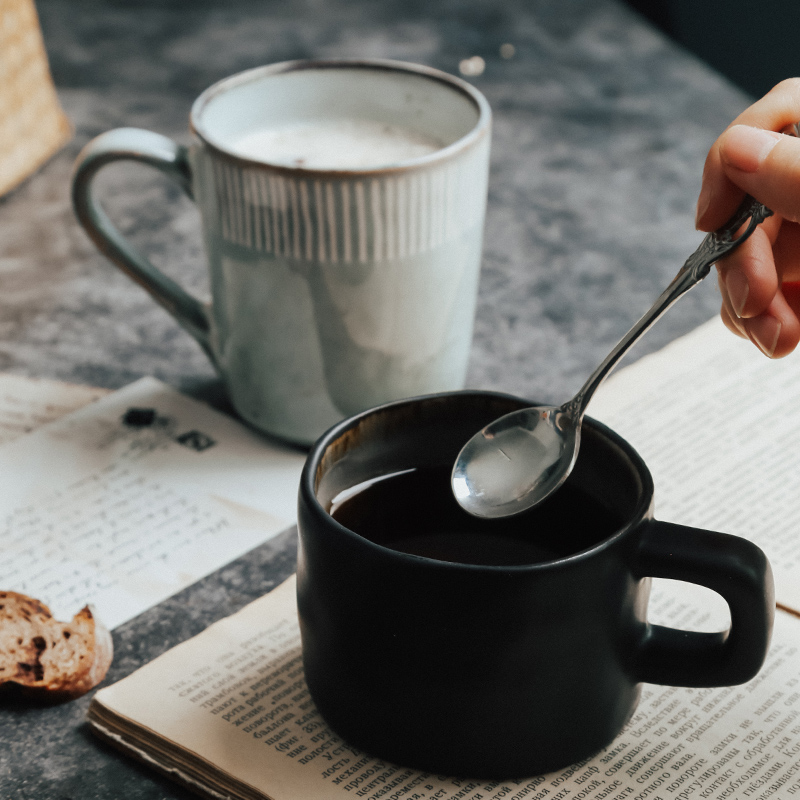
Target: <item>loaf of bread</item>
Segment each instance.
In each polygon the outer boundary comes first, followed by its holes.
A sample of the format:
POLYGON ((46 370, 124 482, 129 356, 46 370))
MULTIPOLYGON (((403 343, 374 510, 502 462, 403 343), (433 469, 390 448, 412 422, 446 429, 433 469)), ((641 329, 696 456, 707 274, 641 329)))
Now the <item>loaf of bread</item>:
POLYGON ((48 607, 37 600, 16 592, 0 591, 0 689, 13 689, 43 700, 61 701, 78 697, 97 685, 105 676, 113 658, 113 646, 110 633, 95 617, 90 607, 86 606, 67 624, 54 619, 48 607))

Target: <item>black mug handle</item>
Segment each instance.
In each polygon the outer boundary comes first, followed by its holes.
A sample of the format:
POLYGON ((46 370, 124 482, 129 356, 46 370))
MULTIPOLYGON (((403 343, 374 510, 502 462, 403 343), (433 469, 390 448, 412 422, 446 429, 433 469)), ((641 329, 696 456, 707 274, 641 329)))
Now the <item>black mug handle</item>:
POLYGON ((642 527, 635 559, 634 573, 638 578, 653 577, 681 580, 705 586, 721 595, 730 607, 731 625, 729 631, 714 633, 692 632, 646 623, 636 651, 635 673, 638 680, 658 684, 695 687, 737 685, 752 679, 759 671, 767 655, 775 612, 774 586, 770 564, 762 550, 752 543, 739 537, 653 520, 642 527))

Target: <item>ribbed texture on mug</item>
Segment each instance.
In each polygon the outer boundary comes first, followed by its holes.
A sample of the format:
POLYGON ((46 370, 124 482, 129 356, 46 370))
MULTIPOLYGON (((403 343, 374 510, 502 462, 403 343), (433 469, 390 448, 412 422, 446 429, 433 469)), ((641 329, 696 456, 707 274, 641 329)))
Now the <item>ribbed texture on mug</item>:
POLYGON ((483 221, 484 203, 475 201, 477 196, 485 199, 487 176, 483 142, 474 148, 437 166, 361 177, 295 177, 285 172, 250 164, 244 166, 202 151, 197 166, 205 173, 203 182, 212 192, 217 206, 218 234, 227 242, 274 255, 317 262, 378 262, 414 256, 431 250, 455 238, 483 221))

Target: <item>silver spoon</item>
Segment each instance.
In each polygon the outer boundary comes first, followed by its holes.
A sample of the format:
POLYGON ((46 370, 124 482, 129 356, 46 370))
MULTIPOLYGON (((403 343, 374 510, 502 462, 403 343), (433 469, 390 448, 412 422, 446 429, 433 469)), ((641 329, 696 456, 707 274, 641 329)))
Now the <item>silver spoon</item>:
POLYGON ((677 299, 705 278, 714 262, 736 249, 772 212, 762 204, 747 196, 733 217, 720 229, 707 235, 652 307, 628 332, 593 373, 572 400, 559 407, 535 406, 510 413, 492 422, 472 437, 461 450, 455 462, 451 478, 452 490, 460 506, 475 517, 496 518, 517 514, 541 502, 562 484, 573 468, 579 449, 582 420, 591 397, 627 351, 662 315, 677 299), (749 218, 747 228, 736 234, 749 218))

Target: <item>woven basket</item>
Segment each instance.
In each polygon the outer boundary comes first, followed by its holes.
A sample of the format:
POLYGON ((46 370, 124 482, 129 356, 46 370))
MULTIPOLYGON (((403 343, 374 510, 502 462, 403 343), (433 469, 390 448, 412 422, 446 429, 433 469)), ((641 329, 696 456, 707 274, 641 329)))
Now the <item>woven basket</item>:
POLYGON ((0 0, 0 195, 6 193, 35 171, 67 142, 72 134, 72 128, 60 106, 51 77, 38 19, 33 0, 0 0))

